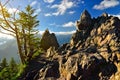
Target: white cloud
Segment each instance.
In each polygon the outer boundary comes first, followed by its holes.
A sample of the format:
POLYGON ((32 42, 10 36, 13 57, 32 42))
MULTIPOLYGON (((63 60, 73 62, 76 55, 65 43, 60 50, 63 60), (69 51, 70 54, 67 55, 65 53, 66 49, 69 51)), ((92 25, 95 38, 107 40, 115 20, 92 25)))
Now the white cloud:
POLYGON ((69 9, 73 7, 74 7, 74 2, 67 0, 62 0, 60 4, 55 4, 50 7, 53 8, 57 9, 58 10, 51 15, 59 16, 57 15, 62 15, 69 9))
POLYGON ((37 1, 34 1, 29 5, 33 6, 37 4, 37 1))
POLYGON ((120 2, 117 0, 104 0, 98 5, 94 5, 93 9, 96 9, 101 10, 106 9, 112 7, 114 7, 120 4, 120 2))
MULTIPOLYGON (((50 33, 55 33, 57 35, 68 35, 72 34, 76 32, 75 30, 71 31, 59 31, 61 32, 50 31, 50 33)), ((43 31, 39 31, 39 34, 43 34, 45 32, 43 31)))
POLYGON ((53 16, 49 13, 45 13, 47 14, 44 14, 44 16, 48 17, 49 16, 53 16))
POLYGON ((52 24, 48 24, 51 26, 56 26, 56 23, 50 23, 52 24))
POLYGON ((53 26, 57 24, 55 23, 52 23, 48 25, 53 26))
POLYGON ((30 6, 36 6, 37 7, 34 14, 34 15, 38 14, 37 15, 41 12, 40 2, 39 2, 36 0, 32 2, 31 2, 30 6))
POLYGON ((41 8, 38 8, 38 10, 37 8, 35 12, 34 15, 38 15, 41 11, 41 8))
POLYGON ((57 16, 59 15, 59 12, 56 12, 52 13, 52 15, 57 16))
POLYGON ((38 13, 41 12, 41 8, 39 8, 35 11, 38 13))
POLYGON ((71 21, 62 25, 64 26, 62 27, 74 27, 75 26, 75 22, 71 22, 71 21))
POLYGON ((80 2, 83 4, 86 2, 82 1, 80 2))
MULTIPOLYGON (((58 4, 55 4, 51 6, 50 5, 46 6, 49 8, 50 6, 51 9, 55 9, 55 12, 50 13, 49 16, 55 16, 64 15, 68 9, 73 9, 71 8, 76 7, 80 4, 78 3, 83 3, 84 5, 84 1, 80 0, 74 0, 76 1, 68 0, 60 0, 62 1, 58 4)), ((67 13, 71 14, 74 14, 76 12, 74 11, 71 11, 67 13)))
POLYGON ((56 0, 44 0, 44 2, 48 3, 52 3, 56 0))
POLYGON ((18 13, 21 12, 17 9, 15 8, 8 8, 8 12, 11 14, 16 13, 14 12, 18 13))
POLYGON ((1 33, 0 34, 0 39, 4 38, 7 39, 14 39, 14 37, 13 36, 1 33))
POLYGON ((48 25, 52 26, 59 27, 61 26, 61 25, 54 23, 52 23, 48 25))
POLYGON ((107 14, 110 16, 111 15, 119 18, 120 20, 120 14, 115 14, 117 15, 113 14, 107 14))
POLYGON ((74 12, 76 11, 70 11, 67 13, 72 14, 76 13, 74 12))
POLYGON ((116 15, 113 15, 119 18, 120 20, 120 14, 116 15))
POLYGON ((59 5, 57 4, 55 4, 50 7, 52 8, 58 8, 59 5))
POLYGON ((68 35, 72 34, 76 32, 74 29, 73 31, 69 31, 63 32, 52 32, 55 33, 57 35, 68 35))

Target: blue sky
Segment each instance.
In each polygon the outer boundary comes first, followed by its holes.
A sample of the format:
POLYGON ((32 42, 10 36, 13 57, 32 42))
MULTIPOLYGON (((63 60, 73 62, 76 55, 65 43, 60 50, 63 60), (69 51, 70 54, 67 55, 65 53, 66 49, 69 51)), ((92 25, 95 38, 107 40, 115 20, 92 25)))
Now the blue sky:
POLYGON ((76 28, 75 27, 75 21, 80 19, 80 16, 83 10, 86 9, 87 9, 89 13, 90 13, 92 17, 96 17, 101 15, 103 12, 107 12, 109 14, 114 15, 120 17, 120 0, 10 0, 10 5, 9 3, 8 7, 11 13, 19 6, 19 11, 22 10, 29 4, 34 8, 36 9, 36 14, 38 14, 38 18, 40 21, 40 25, 38 27, 41 33, 42 32, 48 28, 51 32, 55 32, 57 34, 70 34, 74 32, 75 32, 76 28))

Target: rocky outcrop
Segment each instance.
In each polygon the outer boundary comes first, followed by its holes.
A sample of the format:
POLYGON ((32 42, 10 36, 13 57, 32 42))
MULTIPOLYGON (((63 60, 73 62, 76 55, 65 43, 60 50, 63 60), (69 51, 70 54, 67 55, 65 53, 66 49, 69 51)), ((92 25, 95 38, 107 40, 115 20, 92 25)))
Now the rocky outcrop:
POLYGON ((78 53, 69 57, 68 58, 65 63, 61 63, 59 64, 60 66, 60 71, 61 77, 63 77, 68 80, 89 80, 87 79, 92 80, 97 80, 101 79, 101 80, 105 79, 107 80, 110 78, 107 76, 111 76, 114 72, 115 73, 117 69, 115 65, 112 63, 106 62, 106 61, 101 55, 97 54, 90 54, 82 53, 78 53), (70 77, 69 75, 70 73, 70 77), (72 78, 73 77, 75 78, 72 78))
POLYGON ((59 63, 59 73, 60 75, 58 79, 73 80, 110 80, 119 80, 118 78, 120 71, 119 72, 120 66, 120 61, 119 57, 120 53, 120 45, 119 41, 120 35, 119 31, 120 25, 120 20, 116 17, 112 16, 108 16, 108 14, 107 13, 103 13, 101 16, 92 19, 89 13, 85 10, 82 14, 80 20, 81 21, 77 21, 77 28, 76 32, 72 35, 72 37, 70 41, 70 44, 66 44, 62 46, 59 48, 58 49, 53 57, 53 60, 57 60, 59 63))
POLYGON ((53 48, 52 47, 48 49, 46 53, 47 55, 44 59, 48 60, 48 63, 39 70, 36 79, 43 80, 119 80, 120 72, 120 19, 119 19, 116 17, 112 16, 108 16, 108 14, 107 13, 103 13, 101 16, 92 19, 89 13, 85 10, 82 14, 80 19, 81 20, 77 22, 77 28, 78 28, 71 38, 70 43, 63 44, 62 46, 61 46, 56 50, 53 48), (42 74, 42 78, 41 76, 42 74))
POLYGON ((72 36, 71 40, 70 41, 71 46, 72 45, 76 45, 77 43, 81 41, 82 42, 84 38, 84 34, 83 31, 76 31, 72 36))
POLYGON ((59 46, 57 39, 54 33, 51 33, 51 35, 48 29, 46 30, 45 31, 42 36, 40 44, 41 45, 39 46, 45 50, 49 49, 51 47, 55 47, 56 50, 59 46))
POLYGON ((120 67, 116 60, 113 61, 111 60, 115 58, 110 57, 108 58, 107 57, 108 61, 102 56, 100 55, 102 54, 94 53, 92 54, 77 52, 71 55, 67 55, 70 51, 63 55, 65 56, 61 55, 54 56, 52 62, 49 62, 46 67, 45 65, 41 70, 40 68, 39 74, 37 79, 44 80, 49 80, 47 79, 54 80, 110 80, 108 79, 113 80, 119 80, 119 72, 118 70, 120 67), (60 63, 55 63, 55 62, 59 62, 60 63), (112 59, 108 59, 110 58, 112 59))
POLYGON ((85 30, 92 25, 92 21, 91 16, 87 10, 84 10, 82 14, 81 13, 80 21, 78 21, 76 22, 76 26, 78 30, 85 30))
POLYGON ((82 14, 81 15, 80 20, 76 21, 76 26, 77 28, 76 33, 73 34, 71 39, 70 42, 71 45, 75 45, 79 42, 80 43, 84 43, 82 42, 86 41, 87 37, 90 36, 90 33, 93 28, 93 23, 92 25, 93 21, 93 18, 92 20, 91 16, 87 10, 84 10, 82 14))

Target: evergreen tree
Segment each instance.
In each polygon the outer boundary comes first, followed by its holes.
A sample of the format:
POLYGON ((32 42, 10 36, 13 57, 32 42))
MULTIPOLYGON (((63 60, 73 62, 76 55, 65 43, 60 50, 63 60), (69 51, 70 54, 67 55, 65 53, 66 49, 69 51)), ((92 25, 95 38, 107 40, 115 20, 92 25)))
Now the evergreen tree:
POLYGON ((12 80, 9 78, 11 78, 10 74, 12 74, 9 70, 9 69, 10 68, 6 67, 3 69, 2 70, 0 73, 0 80, 12 80))
POLYGON ((0 76, 0 80, 5 80, 3 79, 8 80, 10 79, 8 78, 10 73, 9 74, 8 64, 6 58, 3 58, 1 64, 0 63, 1 67, 0 76))
POLYGON ((11 60, 9 64, 9 68, 11 72, 15 73, 19 70, 18 69, 17 67, 18 67, 14 59, 15 58, 11 58, 11 60))
POLYGON ((10 14, 5 6, 7 3, 7 1, 5 5, 2 5, 1 1, 0 4, 0 22, 3 24, 0 24, 0 28, 1 28, 0 32, 2 32, 2 33, 14 36, 16 39, 18 48, 18 52, 20 56, 21 61, 23 64, 26 63, 26 58, 30 59, 32 56, 35 51, 36 53, 37 44, 38 40, 35 36, 37 33, 38 32, 36 28, 39 24, 39 21, 37 19, 37 15, 35 15, 35 9, 31 9, 33 8, 29 5, 26 7, 25 11, 21 11, 18 15, 15 11, 14 14, 10 14), (6 31, 7 33, 4 32, 6 31), (17 19, 16 17, 17 15, 17 19))
POLYGON ((37 19, 37 15, 34 15, 35 11, 35 9, 31 9, 33 8, 29 5, 28 5, 25 10, 25 11, 20 12, 19 15, 20 19, 19 17, 18 21, 22 29, 21 35, 23 39, 22 42, 23 40, 23 50, 24 48, 23 52, 24 50, 24 54, 27 58, 28 57, 29 60, 32 56, 34 52, 35 53, 37 46, 38 48, 38 42, 37 44, 38 40, 36 36, 38 32, 39 31, 35 28, 39 25, 39 21, 37 19))
POLYGON ((11 79, 15 78, 18 72, 18 67, 14 59, 15 58, 11 58, 9 65, 9 72, 11 73, 10 76, 11 79))
POLYGON ((8 64, 6 58, 3 58, 2 62, 0 63, 1 69, 1 70, 5 68, 6 67, 8 67, 8 64))
POLYGON ((3 69, 1 70, 0 75, 0 80, 16 80, 16 77, 19 71, 18 68, 18 66, 15 61, 14 58, 11 58, 10 63, 9 61, 9 66, 7 63, 5 58, 4 57, 2 64, 3 69))

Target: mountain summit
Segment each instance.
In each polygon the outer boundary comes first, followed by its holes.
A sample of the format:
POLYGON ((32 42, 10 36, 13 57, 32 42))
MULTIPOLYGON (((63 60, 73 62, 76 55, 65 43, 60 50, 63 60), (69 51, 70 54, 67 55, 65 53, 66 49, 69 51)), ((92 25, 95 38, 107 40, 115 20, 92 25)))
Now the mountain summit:
POLYGON ((84 10, 82 14, 81 13, 80 21, 77 21, 76 24, 78 30, 85 30, 86 28, 91 26, 92 22, 91 16, 87 10, 84 10))

